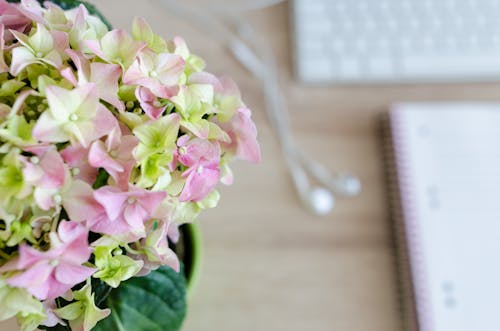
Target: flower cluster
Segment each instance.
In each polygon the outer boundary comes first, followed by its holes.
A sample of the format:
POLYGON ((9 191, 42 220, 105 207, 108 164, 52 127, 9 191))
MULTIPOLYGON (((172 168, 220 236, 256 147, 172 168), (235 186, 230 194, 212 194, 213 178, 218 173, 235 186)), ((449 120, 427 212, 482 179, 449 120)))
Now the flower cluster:
POLYGON ((154 33, 146 22, 139 18, 134 20, 131 34, 119 29, 110 31, 100 19, 90 14, 84 6, 66 11, 48 1, 43 8, 36 0, 22 0, 19 5, 0 0, 0 320, 17 317, 24 330, 35 330, 39 325, 52 326, 69 322, 73 330, 89 330, 110 312, 96 307, 90 283, 92 276, 114 287, 134 276, 144 275, 164 264, 179 270, 179 261, 167 242, 178 237, 177 225, 194 220, 203 209, 215 207, 220 197, 215 188, 219 181, 229 186, 233 179, 229 164, 236 158, 258 163, 260 157, 256 128, 235 84, 229 78, 219 78, 204 71, 204 61, 191 53, 181 37, 167 42, 154 33), (64 298, 65 306, 55 304, 64 298))

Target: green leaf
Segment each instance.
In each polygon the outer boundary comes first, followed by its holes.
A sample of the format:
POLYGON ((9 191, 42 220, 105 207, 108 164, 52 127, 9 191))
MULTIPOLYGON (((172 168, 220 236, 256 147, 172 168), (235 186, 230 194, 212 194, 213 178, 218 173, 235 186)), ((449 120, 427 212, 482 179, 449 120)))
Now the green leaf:
POLYGON ((92 285, 92 289, 95 295, 95 301, 96 305, 100 308, 106 308, 105 303, 105 301, 113 289, 108 285, 99 279, 95 278, 91 278, 92 285))
POLYGON ((97 324, 93 331, 179 331, 186 314, 186 283, 183 269, 178 273, 168 267, 163 267, 155 271, 151 272, 148 276, 133 278, 122 283, 119 288, 112 291, 105 303, 112 311, 110 316, 97 324))

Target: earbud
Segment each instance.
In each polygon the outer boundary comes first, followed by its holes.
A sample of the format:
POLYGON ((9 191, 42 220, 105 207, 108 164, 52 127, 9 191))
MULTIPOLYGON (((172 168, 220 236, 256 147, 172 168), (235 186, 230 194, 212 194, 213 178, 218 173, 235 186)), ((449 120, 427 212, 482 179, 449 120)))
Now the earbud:
POLYGON ((340 174, 331 178, 331 179, 328 183, 329 188, 340 195, 347 197, 353 197, 357 195, 361 192, 361 183, 358 177, 351 174, 340 174))
POLYGON ((321 216, 329 213, 333 210, 335 203, 335 199, 331 192, 325 188, 319 187, 314 187, 309 190, 308 198, 308 202, 307 204, 310 210, 316 214, 321 216))
POLYGON ((335 200, 332 192, 328 189, 320 186, 312 187, 308 178, 307 174, 301 165, 294 158, 286 157, 287 161, 293 181, 296 190, 303 205, 304 205, 313 213, 320 216, 325 215, 332 211, 335 204, 335 200))
POLYGON ((303 154, 297 153, 299 160, 303 167, 307 170, 309 174, 335 194, 346 197, 353 197, 357 195, 361 192, 361 183, 358 177, 348 173, 340 173, 333 175, 321 164, 304 156, 303 154))

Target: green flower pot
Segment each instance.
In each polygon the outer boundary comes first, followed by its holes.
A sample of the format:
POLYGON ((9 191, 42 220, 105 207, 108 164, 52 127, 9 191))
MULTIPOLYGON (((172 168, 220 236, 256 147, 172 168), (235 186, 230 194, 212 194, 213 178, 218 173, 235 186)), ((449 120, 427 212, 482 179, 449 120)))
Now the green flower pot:
POLYGON ((187 285, 187 294, 189 298, 193 295, 201 275, 201 271, 203 258, 203 241, 200 226, 194 223, 182 225, 180 229, 185 237, 184 241, 185 253, 183 261, 185 265, 185 273, 187 285))

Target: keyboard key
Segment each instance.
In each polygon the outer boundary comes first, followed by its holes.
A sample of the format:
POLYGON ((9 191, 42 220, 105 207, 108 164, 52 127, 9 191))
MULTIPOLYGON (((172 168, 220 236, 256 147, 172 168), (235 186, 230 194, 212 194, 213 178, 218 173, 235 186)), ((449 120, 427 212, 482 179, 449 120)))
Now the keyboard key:
POLYGON ((370 57, 367 62, 368 64, 368 74, 370 78, 381 79, 387 79, 395 77, 395 72, 394 63, 392 59, 388 57, 379 57, 370 57))
POLYGON ((304 61, 298 63, 298 71, 299 75, 304 81, 309 82, 317 82, 327 81, 335 77, 332 73, 333 66, 332 61, 326 58, 319 58, 313 59, 311 58, 304 61))
POLYGON ((344 54, 346 46, 344 43, 344 41, 340 39, 335 39, 335 40, 328 42, 329 41, 325 41, 325 43, 328 48, 330 53, 334 56, 340 56, 344 54))
POLYGON ((339 77, 342 79, 349 80, 356 79, 362 76, 362 73, 359 61, 357 59, 349 58, 345 58, 340 60, 338 64, 339 64, 338 71, 339 69, 339 77))
POLYGON ((305 54, 322 54, 325 52, 326 46, 325 42, 321 40, 319 40, 315 38, 308 38, 303 41, 304 44, 302 46, 303 52, 305 52, 305 54))

